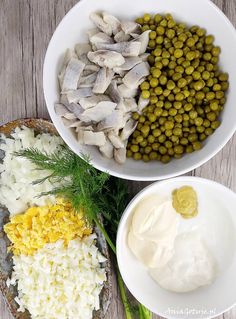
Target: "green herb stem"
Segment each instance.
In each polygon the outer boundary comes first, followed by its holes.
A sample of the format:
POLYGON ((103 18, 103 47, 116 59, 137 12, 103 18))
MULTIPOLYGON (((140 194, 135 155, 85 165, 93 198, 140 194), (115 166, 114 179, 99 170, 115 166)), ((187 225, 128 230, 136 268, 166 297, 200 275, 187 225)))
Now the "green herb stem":
MULTIPOLYGON (((125 311, 126 319, 132 319, 132 313, 128 300, 126 293, 126 291, 123 280, 119 271, 118 269, 117 272, 117 276, 118 284, 122 301, 124 306, 125 311)), ((142 319, 141 317, 140 319, 142 319)))
POLYGON ((141 304, 138 305, 139 311, 139 319, 151 319, 152 317, 152 313, 145 307, 141 304))
POLYGON ((97 218, 94 218, 94 220, 98 228, 99 228, 106 240, 112 250, 115 255, 116 253, 116 248, 112 241, 107 233, 105 229, 102 225, 97 218))

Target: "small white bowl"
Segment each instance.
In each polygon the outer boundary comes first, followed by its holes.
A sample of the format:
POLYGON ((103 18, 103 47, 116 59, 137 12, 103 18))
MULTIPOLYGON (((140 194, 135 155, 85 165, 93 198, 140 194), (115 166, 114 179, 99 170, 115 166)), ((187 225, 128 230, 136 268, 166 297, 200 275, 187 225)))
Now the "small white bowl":
POLYGON ((236 34, 235 29, 223 13, 210 0, 158 0, 111 0, 83 0, 74 6, 66 15, 58 26, 49 44, 44 63, 43 76, 43 83, 45 99, 50 116, 60 135, 73 151, 79 155, 83 153, 89 154, 92 160, 92 164, 98 169, 103 171, 107 171, 112 175, 126 179, 135 180, 159 180, 168 178, 183 174, 203 164, 219 152, 229 140, 232 136, 236 128, 236 109, 235 105, 236 97, 236 78, 234 72, 235 68, 236 46, 236 34), (170 12, 177 20, 185 22, 189 25, 199 25, 207 29, 208 33, 215 35, 216 43, 221 46, 222 50, 221 59, 222 70, 229 73, 230 77, 230 88, 228 96, 228 100, 222 118, 222 124, 218 130, 208 139, 202 150, 186 156, 179 160, 172 160, 169 164, 165 165, 159 162, 152 162, 147 164, 140 161, 136 162, 130 159, 123 165, 119 165, 113 160, 109 160, 104 158, 95 147, 80 146, 72 132, 64 126, 61 119, 55 114, 54 107, 54 103, 59 101, 59 97, 58 82, 57 77, 62 60, 62 56, 67 48, 73 48, 76 43, 87 41, 86 34, 86 30, 93 26, 89 20, 89 14, 94 11, 101 11, 103 10, 107 11, 122 19, 127 19, 132 20, 146 12, 155 13, 165 13, 170 12))
POLYGON ((121 219, 118 230, 117 239, 117 256, 119 268, 123 279, 128 288, 135 298, 153 312, 161 316, 168 318, 189 318, 193 319, 200 318, 210 318, 219 315, 228 310, 236 304, 236 235, 236 194, 224 186, 212 181, 195 177, 180 177, 172 179, 154 183, 140 192, 130 203, 126 209, 121 219), (155 282, 148 273, 148 269, 139 262, 128 247, 127 238, 131 223, 133 210, 140 201, 151 194, 171 196, 173 190, 185 185, 191 186, 197 191, 199 206, 199 213, 197 217, 188 220, 181 218, 179 233, 196 229, 200 227, 201 233, 206 243, 217 261, 219 268, 219 273, 213 284, 198 289, 190 293, 179 294, 166 291, 155 282))

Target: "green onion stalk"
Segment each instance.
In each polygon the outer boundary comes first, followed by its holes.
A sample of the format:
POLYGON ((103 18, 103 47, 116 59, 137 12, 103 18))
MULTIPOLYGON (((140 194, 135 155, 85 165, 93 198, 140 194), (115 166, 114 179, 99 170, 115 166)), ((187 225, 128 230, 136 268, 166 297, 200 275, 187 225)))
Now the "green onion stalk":
MULTIPOLYGON (((71 202, 75 210, 83 210, 85 216, 90 223, 95 223, 105 238, 112 252, 116 255, 116 248, 115 243, 118 225, 121 215, 125 208, 129 200, 127 185, 122 180, 111 177, 106 173, 97 171, 90 163, 89 157, 83 156, 79 157, 67 147, 63 145, 60 149, 50 154, 41 152, 33 148, 20 151, 14 154, 29 160, 36 165, 37 169, 49 171, 49 175, 42 179, 35 181, 34 184, 41 183, 48 179, 57 186, 51 191, 40 195, 41 196, 52 194, 58 196, 62 196, 71 202), (105 230, 108 229, 109 233, 105 230), (100 222, 101 218, 103 222, 100 222)), ((120 293, 124 308, 126 319, 151 319, 152 315, 150 311, 140 304, 136 307, 132 306, 127 295, 127 291, 119 270, 117 270, 117 277, 120 293)))

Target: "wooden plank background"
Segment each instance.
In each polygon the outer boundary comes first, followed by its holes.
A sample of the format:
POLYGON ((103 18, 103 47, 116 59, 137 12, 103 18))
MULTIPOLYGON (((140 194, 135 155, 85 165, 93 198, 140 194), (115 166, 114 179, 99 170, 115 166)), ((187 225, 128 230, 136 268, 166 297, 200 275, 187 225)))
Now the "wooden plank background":
MULTIPOLYGON (((0 125, 17 118, 34 117, 49 118, 47 111, 43 95, 42 82, 42 69, 44 57, 48 43, 57 25, 65 14, 78 0, 0 0, 0 108, 0 125)), ((236 192, 236 137, 234 136, 224 149, 210 161, 190 174, 200 176, 217 181, 227 186, 236 192)), ((113 295, 113 301, 106 319, 115 318, 120 319, 124 318, 123 311, 120 301, 114 276, 113 295)), ((236 25, 236 0, 214 0, 213 2, 227 15, 234 25, 236 25)), ((12 319, 2 299, 0 295, 0 319, 12 319)), ((149 184, 144 182, 136 183, 130 182, 130 190, 134 194, 144 187, 149 184)), ((224 319, 236 319, 236 307, 218 318, 224 319)), ((158 317, 154 315, 153 318, 157 319, 158 317)))

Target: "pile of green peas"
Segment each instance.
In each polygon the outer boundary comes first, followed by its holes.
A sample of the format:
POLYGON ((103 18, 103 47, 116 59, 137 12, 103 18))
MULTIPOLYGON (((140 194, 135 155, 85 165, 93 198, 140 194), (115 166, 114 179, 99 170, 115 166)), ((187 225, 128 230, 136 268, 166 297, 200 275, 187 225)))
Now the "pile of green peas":
POLYGON ((220 125, 219 115, 223 108, 226 101, 226 93, 229 87, 228 74, 220 71, 219 66, 220 47, 214 45, 214 36, 206 34, 206 30, 197 26, 188 27, 183 23, 177 23, 169 13, 164 16, 159 14, 153 15, 146 14, 135 21, 141 25, 142 31, 151 30, 149 34, 148 59, 150 66, 150 74, 140 86, 141 96, 145 99, 149 99, 149 103, 143 110, 141 115, 137 111, 131 116, 138 122, 137 127, 130 138, 127 147, 127 157, 145 161, 157 160, 167 164, 173 157, 179 159, 186 153, 190 153, 202 149, 202 144, 220 125))

